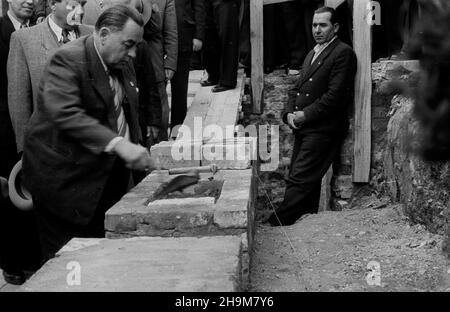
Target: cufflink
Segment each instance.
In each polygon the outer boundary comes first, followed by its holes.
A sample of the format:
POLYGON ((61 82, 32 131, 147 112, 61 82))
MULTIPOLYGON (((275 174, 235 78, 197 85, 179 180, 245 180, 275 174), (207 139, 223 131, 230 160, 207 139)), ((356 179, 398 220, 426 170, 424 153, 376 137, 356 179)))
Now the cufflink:
POLYGON ((131 80, 130 83, 131 87, 134 87, 134 84, 131 80))

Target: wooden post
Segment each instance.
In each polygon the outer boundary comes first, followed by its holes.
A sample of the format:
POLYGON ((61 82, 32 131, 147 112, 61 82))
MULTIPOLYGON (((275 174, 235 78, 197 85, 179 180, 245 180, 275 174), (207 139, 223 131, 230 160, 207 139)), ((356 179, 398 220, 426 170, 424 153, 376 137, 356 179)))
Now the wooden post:
POLYGON ((263 107, 263 92, 264 86, 263 59, 263 0, 250 0, 250 29, 251 51, 251 86, 253 109, 253 113, 259 114, 262 113, 263 107))
POLYGON ((325 6, 331 7, 335 9, 346 0, 325 0, 324 3, 325 6))
POLYGON ((354 141, 354 157, 353 182, 360 183, 365 183, 369 182, 371 155, 371 100, 372 92, 371 69, 371 52, 372 48, 371 29, 371 25, 368 20, 369 16, 369 0, 359 0, 354 2, 353 15, 353 30, 354 36, 353 45, 358 61, 358 68, 355 83, 354 141))

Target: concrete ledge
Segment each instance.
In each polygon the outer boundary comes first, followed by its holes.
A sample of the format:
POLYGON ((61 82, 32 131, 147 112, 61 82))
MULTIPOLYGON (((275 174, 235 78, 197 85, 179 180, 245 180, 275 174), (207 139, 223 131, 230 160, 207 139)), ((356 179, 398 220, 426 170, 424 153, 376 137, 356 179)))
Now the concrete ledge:
MULTIPOLYGON (((157 200, 148 204, 148 200, 153 192, 163 183, 175 177, 168 175, 167 171, 157 171, 146 177, 138 186, 133 189, 106 213, 105 226, 108 238, 114 238, 138 236, 165 236, 232 235, 253 232, 255 191, 254 184, 253 169, 245 170, 219 170, 214 176, 215 180, 224 181, 220 196, 216 203, 213 197, 199 197, 157 200)), ((212 174, 201 173, 201 180, 207 180, 212 174)))
POLYGON ((98 292, 115 291, 133 292, 137 291, 160 292, 178 291, 186 292, 211 291, 230 292, 243 290, 242 274, 246 272, 242 268, 242 252, 245 248, 242 237, 238 236, 218 236, 199 238, 169 238, 145 237, 113 240, 103 239, 73 239, 58 253, 57 257, 48 262, 28 281, 18 291, 83 292, 98 292))

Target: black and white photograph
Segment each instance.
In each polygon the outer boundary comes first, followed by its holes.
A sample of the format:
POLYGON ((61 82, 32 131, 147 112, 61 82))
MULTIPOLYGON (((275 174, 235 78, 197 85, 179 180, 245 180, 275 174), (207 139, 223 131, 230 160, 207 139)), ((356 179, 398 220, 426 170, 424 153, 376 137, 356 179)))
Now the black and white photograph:
POLYGON ((450 0, 0 0, 0 293, 145 293, 162 306, 159 311, 240 310, 288 311, 288 301, 307 293, 450 293, 450 0))

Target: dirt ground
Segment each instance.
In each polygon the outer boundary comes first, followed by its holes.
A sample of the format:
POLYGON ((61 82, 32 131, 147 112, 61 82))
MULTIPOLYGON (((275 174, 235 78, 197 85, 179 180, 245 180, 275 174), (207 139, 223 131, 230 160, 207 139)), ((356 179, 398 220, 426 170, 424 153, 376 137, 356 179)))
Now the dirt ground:
POLYGON ((450 263, 441 252, 442 237, 428 232, 420 225, 410 225, 403 214, 401 205, 372 205, 372 198, 362 198, 360 208, 336 212, 332 211, 307 216, 290 227, 273 227, 257 222, 250 275, 250 291, 358 291, 381 292, 404 291, 450 291, 450 263))

